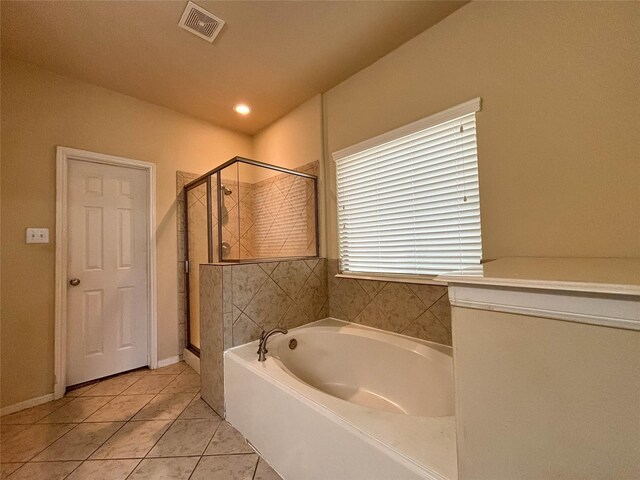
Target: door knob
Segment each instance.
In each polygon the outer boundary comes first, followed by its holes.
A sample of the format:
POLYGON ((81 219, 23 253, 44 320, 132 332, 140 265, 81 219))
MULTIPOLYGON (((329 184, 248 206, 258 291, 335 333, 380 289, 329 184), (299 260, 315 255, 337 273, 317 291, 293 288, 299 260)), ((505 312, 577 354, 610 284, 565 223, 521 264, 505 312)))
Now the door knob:
POLYGON ((80 279, 76 278, 72 278, 71 280, 70 278, 69 284, 72 286, 78 286, 80 283, 80 279))

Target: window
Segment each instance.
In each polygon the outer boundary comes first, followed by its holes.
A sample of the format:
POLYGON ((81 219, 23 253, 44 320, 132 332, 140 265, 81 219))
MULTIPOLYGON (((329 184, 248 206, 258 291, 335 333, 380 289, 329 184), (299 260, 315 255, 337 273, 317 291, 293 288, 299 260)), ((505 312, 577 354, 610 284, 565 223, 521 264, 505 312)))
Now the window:
POLYGON ((482 256, 475 114, 481 108, 478 98, 336 153, 338 224, 341 272, 368 275, 431 276, 479 264, 482 256))

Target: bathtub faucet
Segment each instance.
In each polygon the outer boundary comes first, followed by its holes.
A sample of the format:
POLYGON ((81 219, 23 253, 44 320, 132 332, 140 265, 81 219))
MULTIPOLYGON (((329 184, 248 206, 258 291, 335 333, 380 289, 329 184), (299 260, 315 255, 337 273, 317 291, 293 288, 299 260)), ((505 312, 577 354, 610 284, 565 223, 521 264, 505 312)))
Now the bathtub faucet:
POLYGON ((258 352, 257 350, 258 356, 258 361, 263 362, 266 360, 266 353, 268 353, 267 347, 267 339, 274 334, 278 333, 287 334, 288 330, 285 328, 277 328, 277 327, 267 331, 269 332, 263 330, 260 336, 259 347, 258 352))

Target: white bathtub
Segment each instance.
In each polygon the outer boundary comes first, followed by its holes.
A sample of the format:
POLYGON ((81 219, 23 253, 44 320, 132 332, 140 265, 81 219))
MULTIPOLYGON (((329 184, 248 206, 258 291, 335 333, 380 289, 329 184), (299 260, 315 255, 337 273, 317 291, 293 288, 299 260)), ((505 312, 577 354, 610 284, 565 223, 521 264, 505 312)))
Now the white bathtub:
POLYGON ((227 420, 239 430, 280 474, 286 480, 457 479, 453 385, 453 370, 451 348, 333 319, 327 319, 293 330, 287 336, 277 335, 270 338, 266 362, 257 362, 257 341, 225 351, 225 403, 227 420), (288 348, 291 339, 298 341, 295 349, 288 348))

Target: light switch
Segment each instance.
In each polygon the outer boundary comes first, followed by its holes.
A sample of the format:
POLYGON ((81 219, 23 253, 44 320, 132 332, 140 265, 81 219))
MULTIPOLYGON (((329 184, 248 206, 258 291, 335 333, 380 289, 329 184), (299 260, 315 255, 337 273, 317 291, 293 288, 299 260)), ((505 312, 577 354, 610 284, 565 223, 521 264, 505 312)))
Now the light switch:
POLYGON ((49 228, 26 228, 26 243, 49 243, 49 228))

